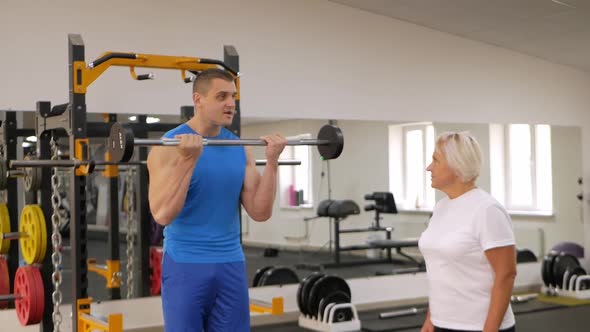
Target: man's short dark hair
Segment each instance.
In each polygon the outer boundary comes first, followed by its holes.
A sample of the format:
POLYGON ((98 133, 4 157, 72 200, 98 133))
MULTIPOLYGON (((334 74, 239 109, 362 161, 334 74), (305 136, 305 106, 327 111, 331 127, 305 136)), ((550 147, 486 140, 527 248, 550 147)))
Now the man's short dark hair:
POLYGON ((228 71, 221 69, 213 68, 215 69, 208 69, 200 72, 195 79, 193 83, 193 93, 197 92, 203 95, 207 95, 212 81, 215 79, 220 79, 224 80, 228 82, 234 82, 234 78, 228 71))

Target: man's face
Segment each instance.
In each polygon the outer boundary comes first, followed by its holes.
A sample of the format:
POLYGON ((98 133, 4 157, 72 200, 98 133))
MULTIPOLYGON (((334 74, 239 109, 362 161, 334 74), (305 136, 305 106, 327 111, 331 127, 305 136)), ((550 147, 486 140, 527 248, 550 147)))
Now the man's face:
POLYGON ((214 125, 223 126, 228 126, 232 123, 235 112, 236 87, 234 82, 229 82, 222 79, 214 79, 210 82, 210 86, 208 91, 205 96, 197 92, 194 96, 195 103, 197 113, 201 113, 203 117, 214 125))

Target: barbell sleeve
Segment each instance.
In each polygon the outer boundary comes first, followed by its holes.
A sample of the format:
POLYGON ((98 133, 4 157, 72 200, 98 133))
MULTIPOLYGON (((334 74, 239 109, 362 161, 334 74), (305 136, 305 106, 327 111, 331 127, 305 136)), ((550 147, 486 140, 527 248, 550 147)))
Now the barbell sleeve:
POLYGON ((0 302, 7 301, 13 301, 18 300, 24 297, 20 296, 22 295, 10 294, 6 294, 4 295, 0 295, 0 302))
POLYGON ((28 234, 23 232, 10 232, 6 233, 0 233, 0 240, 16 240, 22 238, 28 237, 28 234))

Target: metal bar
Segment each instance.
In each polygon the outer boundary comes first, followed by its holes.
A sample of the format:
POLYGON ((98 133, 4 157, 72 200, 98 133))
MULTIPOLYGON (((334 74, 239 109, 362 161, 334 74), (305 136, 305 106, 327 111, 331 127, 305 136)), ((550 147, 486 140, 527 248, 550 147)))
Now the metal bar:
POLYGON ((17 300, 22 298, 22 296, 21 295, 17 295, 10 294, 6 295, 0 295, 0 302, 5 301, 12 301, 17 300))
MULTIPOLYGON (((108 161, 80 160, 10 160, 10 168, 46 167, 77 167, 89 164, 93 164, 96 166, 106 166, 113 165, 118 166, 120 171, 124 171, 131 167, 147 165, 146 161, 133 161, 125 163, 120 163, 108 161)), ((294 166, 301 165, 301 160, 293 160, 287 159, 285 160, 279 160, 279 166, 294 166)), ((257 166, 265 166, 268 160, 256 160, 255 162, 257 166)), ((23 176, 25 175, 18 172, 16 173, 9 173, 9 176, 23 176)), ((103 167, 95 167, 93 171, 100 171, 106 169, 103 167)))
POLYGON ((18 232, 8 232, 10 233, 6 233, 0 234, 0 240, 14 240, 30 236, 26 233, 18 232))
MULTIPOLYGON (((134 122, 130 123, 126 123, 124 127, 130 129, 134 132, 144 130, 148 132, 166 132, 178 126, 178 123, 160 123, 162 122, 147 124, 142 124, 134 122)), ((109 137, 112 123, 93 122, 89 122, 87 125, 87 133, 88 137, 109 137)))
POLYGON ((17 168, 40 167, 77 167, 90 164, 93 164, 97 166, 106 166, 110 165, 123 166, 127 166, 145 165, 145 162, 133 162, 123 163, 111 161, 78 160, 66 159, 68 160, 56 160, 44 159, 42 160, 11 160, 9 164, 11 168, 17 168))
MULTIPOLYGON (((150 287, 150 278, 149 267, 149 253, 151 225, 151 211, 149 207, 148 192, 149 174, 146 166, 140 166, 136 175, 136 205, 137 231, 138 237, 136 240, 138 251, 136 251, 136 261, 140 264, 135 264, 136 268, 140 267, 136 274, 139 278, 138 282, 135 284, 139 286, 139 293, 133 292, 140 297, 146 297, 151 296, 150 287)), ((147 160, 148 154, 148 149, 144 147, 139 149, 137 157, 141 160, 147 160)), ((138 123, 145 123, 147 119, 146 115, 138 116, 138 123)), ((148 131, 140 131, 139 134, 147 138, 148 131)))
MULTIPOLYGON (((70 172, 70 237, 72 272, 72 282, 70 286, 72 291, 72 315, 77 323, 78 311, 89 309, 89 304, 85 304, 78 307, 78 300, 88 298, 87 286, 88 282, 87 276, 88 272, 87 265, 87 234, 86 211, 86 176, 77 176, 76 172, 70 172)), ((85 63, 85 48, 84 43, 80 35, 70 34, 68 39, 69 57, 69 102, 71 106, 69 129, 69 143, 70 151, 74 151, 76 139, 86 138, 86 112, 85 91, 77 91, 76 87, 83 83, 83 71, 75 65, 79 63, 85 63)), ((72 332, 78 332, 78 324, 72 324, 72 332)))
POLYGON ((405 309, 394 311, 381 313, 379 314, 379 318, 383 319, 388 318, 392 318, 411 315, 415 315, 417 314, 426 312, 426 308, 408 308, 410 309, 405 309))
MULTIPOLYGON (((301 165, 301 161, 299 160, 290 160, 284 159, 286 160, 279 160, 278 163, 279 166, 296 166, 301 165)), ((267 164, 267 160, 255 160, 256 166, 263 166, 267 164)))
MULTIPOLYGON (((242 139, 232 140, 218 139, 220 140, 203 139, 203 145, 218 146, 264 146, 268 144, 264 140, 256 139, 242 139)), ((176 139, 134 139, 134 146, 179 146, 180 140, 176 139)), ((326 145, 332 143, 330 140, 307 139, 299 139, 297 140, 288 140, 287 145, 326 145)))
POLYGON ((10 178, 21 177, 25 176, 26 173, 24 171, 18 170, 10 170, 7 172, 7 176, 10 178))
MULTIPOLYGON (((42 175, 41 180, 40 201, 47 227, 47 252, 41 266, 41 273, 43 281, 44 299, 44 305, 45 309, 43 315, 42 327, 41 331, 45 332, 54 330, 53 320, 52 316, 53 308, 52 293, 54 289, 52 274, 53 274, 53 264, 51 258, 52 254, 52 243, 51 239, 53 231, 53 224, 51 221, 52 202, 51 169, 42 169, 41 172, 42 175)), ((37 147, 39 158, 50 158, 50 143, 51 131, 37 133, 39 138, 37 147)), ((38 122, 43 120, 37 112, 36 117, 38 122)))
MULTIPOLYGON (((118 181, 118 177, 111 177, 109 180, 109 192, 110 202, 108 216, 110 220, 108 231, 108 258, 112 261, 120 261, 119 218, 119 205, 118 194, 119 190, 118 181)), ((121 287, 116 288, 109 288, 108 290, 110 299, 113 300, 121 299, 121 287)), ((104 123, 109 126, 113 123, 117 121, 117 114, 109 114, 108 123, 104 123)), ((116 170, 120 170, 119 166, 116 170)))

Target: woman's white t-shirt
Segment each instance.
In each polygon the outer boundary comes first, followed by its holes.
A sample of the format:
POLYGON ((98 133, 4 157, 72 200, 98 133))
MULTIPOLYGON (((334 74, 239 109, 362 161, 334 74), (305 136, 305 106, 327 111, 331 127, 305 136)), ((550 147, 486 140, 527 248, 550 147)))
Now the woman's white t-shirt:
MULTIPOLYGON (((494 272, 484 253, 487 249, 515 245, 515 240, 510 217, 504 207, 485 191, 475 188, 454 199, 444 198, 437 203, 428 226, 419 239, 419 247, 426 264, 429 288, 429 306, 431 321, 437 327, 462 330, 483 330, 489 307, 494 278, 494 272)), ((511 306, 509 305, 499 329, 506 329, 516 324, 511 306)))

